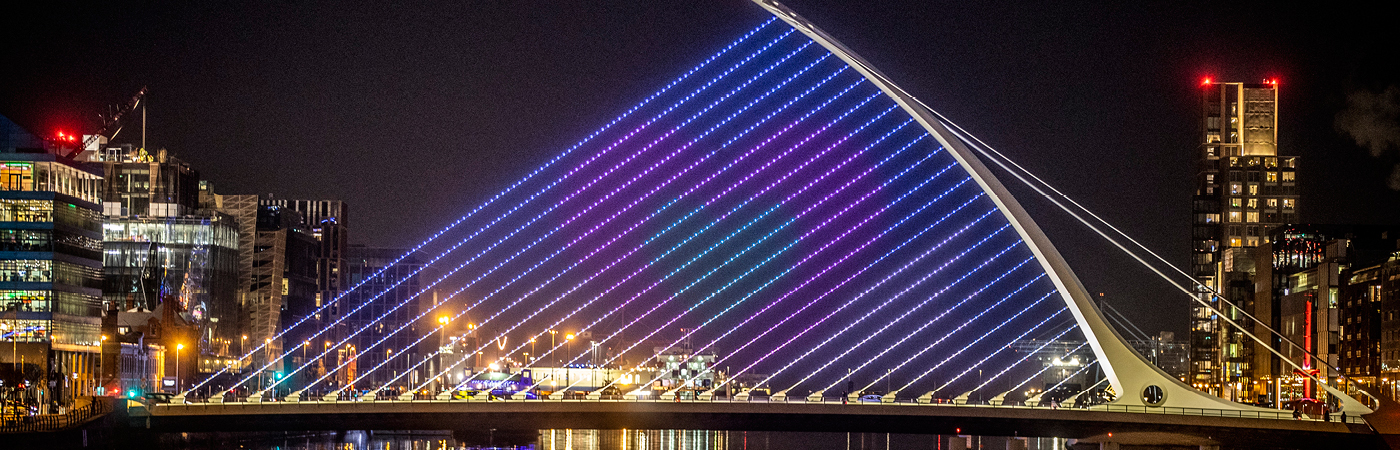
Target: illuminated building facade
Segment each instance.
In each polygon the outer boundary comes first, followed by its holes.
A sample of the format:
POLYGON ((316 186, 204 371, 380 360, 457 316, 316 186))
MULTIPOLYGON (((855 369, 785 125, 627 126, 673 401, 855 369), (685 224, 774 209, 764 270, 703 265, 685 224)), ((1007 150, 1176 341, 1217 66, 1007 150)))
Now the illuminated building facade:
POLYGON ((246 327, 247 333, 254 343, 268 344, 264 359, 258 362, 274 364, 269 370, 282 371, 282 361, 272 359, 286 350, 298 350, 287 357, 294 368, 300 366, 309 350, 309 336, 320 330, 306 325, 294 327, 315 310, 317 243, 305 227, 300 213, 277 206, 265 206, 258 208, 252 269, 245 301, 246 327), (281 330, 287 330, 286 334, 277 338, 281 330))
POLYGON ((10 383, 4 387, 7 398, 46 409, 49 404, 70 405, 75 397, 94 394, 96 386, 94 381, 100 359, 101 327, 101 229, 100 196, 102 181, 101 171, 67 157, 63 145, 75 145, 71 137, 45 140, 0 116, 0 335, 6 351, 0 353, 0 371, 10 383))
MULTIPOLYGON (((303 313, 314 315, 303 325, 318 330, 330 328, 343 310, 344 302, 334 302, 346 289, 344 270, 346 254, 348 250, 348 205, 342 200, 310 200, 278 199, 269 194, 259 200, 260 207, 274 207, 294 211, 302 215, 306 227, 318 245, 316 256, 316 291, 312 310, 330 304, 324 309, 312 314, 309 309, 303 313)), ((345 323, 341 322, 331 331, 318 338, 323 342, 338 341, 345 336, 345 323)), ((334 359, 324 357, 319 363, 314 374, 318 377, 334 366, 334 359)))
POLYGON ((1298 157, 1280 156, 1278 149, 1278 84, 1272 80, 1257 84, 1205 81, 1201 86, 1200 132, 1194 171, 1192 272, 1200 284, 1211 289, 1199 288, 1197 296, 1210 307, 1197 303, 1191 309, 1190 346, 1191 372, 1188 383, 1226 398, 1248 402, 1235 387, 1249 385, 1256 379, 1247 336, 1218 316, 1217 311, 1240 323, 1245 318, 1209 292, 1213 289, 1245 311, 1255 307, 1249 249, 1259 246, 1274 227, 1297 221, 1298 196, 1297 177, 1298 157))
POLYGON ((1243 318, 1237 322, 1251 328, 1251 333, 1265 340, 1273 351, 1251 340, 1232 350, 1249 356, 1252 379, 1235 381, 1224 392, 1235 392, 1237 400, 1277 405, 1294 399, 1325 397, 1308 373, 1340 388, 1372 388, 1384 377, 1384 319, 1387 314, 1387 278, 1397 272, 1396 252, 1400 239, 1400 228, 1350 225, 1285 225, 1275 228, 1264 243, 1250 252, 1249 263, 1253 270, 1253 300, 1246 312, 1266 323, 1262 324, 1243 318), (1341 376, 1351 379, 1339 381, 1341 376))
MULTIPOLYGON (((342 302, 360 309, 346 317, 346 329, 360 333, 350 338, 345 347, 337 350, 342 362, 359 351, 359 356, 354 364, 363 370, 385 364, 355 388, 360 389, 381 386, 422 359, 420 348, 413 345, 415 337, 429 330, 422 321, 414 322, 414 317, 433 306, 434 298, 430 295, 418 295, 423 287, 417 272, 422 266, 422 260, 416 252, 395 263, 395 259, 409 253, 407 249, 370 247, 352 244, 348 249, 346 261, 346 281, 350 286, 361 285, 358 289, 347 293, 342 302), (394 333, 400 326, 408 324, 403 332, 394 333), (382 340, 378 347, 368 351, 373 344, 382 340)), ((417 383, 417 377, 404 377, 395 383, 417 383)), ((348 378, 343 369, 336 379, 348 378)))

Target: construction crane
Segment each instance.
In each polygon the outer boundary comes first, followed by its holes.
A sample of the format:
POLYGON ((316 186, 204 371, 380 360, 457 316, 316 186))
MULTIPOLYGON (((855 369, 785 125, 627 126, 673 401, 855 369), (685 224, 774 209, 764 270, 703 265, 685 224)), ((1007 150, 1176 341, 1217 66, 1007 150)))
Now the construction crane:
POLYGON ((103 125, 95 132, 86 139, 78 146, 70 151, 65 157, 72 158, 76 156, 93 144, 119 123, 120 119, 127 113, 133 110, 139 105, 147 91, 147 89, 144 85, 128 102, 112 114, 103 118, 103 125))

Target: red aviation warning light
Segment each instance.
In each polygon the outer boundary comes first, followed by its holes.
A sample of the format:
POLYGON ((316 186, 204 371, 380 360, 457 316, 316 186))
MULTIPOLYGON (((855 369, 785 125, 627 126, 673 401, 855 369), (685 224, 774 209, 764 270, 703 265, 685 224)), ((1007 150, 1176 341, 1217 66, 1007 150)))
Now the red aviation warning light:
POLYGON ((1202 86, 1207 86, 1212 84, 1212 79, 1209 77, 1207 77, 1202 80, 1202 86))

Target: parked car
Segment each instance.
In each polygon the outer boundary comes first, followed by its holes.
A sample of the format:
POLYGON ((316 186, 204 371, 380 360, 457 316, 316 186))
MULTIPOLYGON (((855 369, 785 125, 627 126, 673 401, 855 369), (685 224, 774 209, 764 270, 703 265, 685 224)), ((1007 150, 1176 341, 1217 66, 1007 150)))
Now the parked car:
POLYGON ((875 394, 866 394, 859 397, 859 402, 867 402, 880 403, 882 400, 882 396, 875 394))

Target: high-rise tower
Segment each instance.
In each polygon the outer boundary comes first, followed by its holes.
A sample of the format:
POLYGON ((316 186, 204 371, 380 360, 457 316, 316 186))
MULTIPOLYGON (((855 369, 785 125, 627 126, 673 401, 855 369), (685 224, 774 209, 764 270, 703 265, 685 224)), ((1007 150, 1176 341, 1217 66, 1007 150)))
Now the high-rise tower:
MULTIPOLYGON (((1192 271, 1198 282, 1218 292, 1232 303, 1246 310, 1257 310, 1252 280, 1255 268, 1247 252, 1267 240, 1269 230, 1280 225, 1297 222, 1298 192, 1296 182, 1298 158, 1278 154, 1278 84, 1272 79, 1258 84, 1213 82, 1207 78, 1201 86, 1200 131, 1194 171, 1192 271)), ((1192 384, 1221 396, 1247 400, 1230 394, 1254 381, 1248 338, 1220 318, 1213 310, 1199 304, 1192 307, 1191 339, 1192 384)), ((1202 299, 1237 322, 1246 326, 1243 316, 1202 288, 1197 290, 1202 299)))

